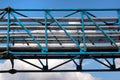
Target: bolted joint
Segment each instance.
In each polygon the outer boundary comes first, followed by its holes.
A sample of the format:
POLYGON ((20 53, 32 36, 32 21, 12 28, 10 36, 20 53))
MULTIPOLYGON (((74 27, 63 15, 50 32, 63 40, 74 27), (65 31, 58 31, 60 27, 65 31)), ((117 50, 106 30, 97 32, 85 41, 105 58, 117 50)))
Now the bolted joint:
POLYGON ((44 48, 42 49, 42 53, 44 53, 48 52, 48 49, 44 48))
POLYGON ((43 66, 43 71, 48 71, 48 66, 43 66))
POLYGON ((9 6, 6 8, 5 7, 5 11, 7 11, 9 13, 14 10, 9 6))
POLYGON ((83 47, 82 49, 81 47, 80 52, 85 52, 86 51, 83 47))
POLYGON ((115 70, 116 69, 115 65, 111 65, 111 70, 115 70))
POLYGON ((10 69, 9 72, 10 74, 14 74, 18 72, 14 69, 10 69))
POLYGON ((76 65, 77 71, 81 71, 82 70, 82 66, 81 65, 77 65, 77 67, 76 65))

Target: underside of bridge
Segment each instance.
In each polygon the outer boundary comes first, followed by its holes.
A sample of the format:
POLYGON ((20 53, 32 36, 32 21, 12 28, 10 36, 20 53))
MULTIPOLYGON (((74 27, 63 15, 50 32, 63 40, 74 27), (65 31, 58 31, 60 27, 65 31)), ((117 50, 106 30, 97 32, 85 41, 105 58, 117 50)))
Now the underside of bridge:
POLYGON ((6 73, 8 72, 13 74, 17 72, 68 72, 101 71, 120 71, 120 67, 117 67, 116 64, 115 60, 119 58, 120 58, 120 9, 14 9, 10 7, 6 7, 8 8, 0 9, 0 60, 10 60, 11 65, 7 65, 12 67, 9 69, 0 70, 0 73, 6 73), (34 69, 26 70, 15 67, 15 60, 19 60, 28 64, 36 68, 37 69, 34 69), (102 70, 94 66, 93 68, 84 68, 83 63, 84 65, 84 61, 91 61, 89 60, 94 60, 94 62, 98 62, 99 64, 104 66, 102 70), (69 67, 64 69, 58 67, 65 65, 70 62, 72 62, 71 66, 72 65, 74 65, 74 69, 69 69, 69 67), (49 60, 63 60, 63 62, 56 64, 52 67, 49 65, 51 64, 49 60), (30 59, 38 60, 40 64, 36 64, 29 61, 30 59), (104 16, 96 16, 96 15, 104 14, 104 16), (112 17, 107 15, 112 14, 112 17))

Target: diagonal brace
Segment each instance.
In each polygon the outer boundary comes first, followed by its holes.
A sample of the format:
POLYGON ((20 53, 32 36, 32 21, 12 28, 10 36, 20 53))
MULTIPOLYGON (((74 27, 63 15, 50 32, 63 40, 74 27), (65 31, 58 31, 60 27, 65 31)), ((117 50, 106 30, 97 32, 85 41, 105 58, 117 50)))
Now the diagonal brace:
POLYGON ((71 61, 72 61, 77 58, 80 57, 79 55, 75 57, 62 63, 50 69, 51 70, 52 70, 61 66, 71 61))
POLYGON ((25 60, 15 56, 13 56, 20 60, 24 62, 37 68, 42 70, 42 68, 36 65, 25 60))
POLYGON ((50 19, 53 19, 57 24, 65 33, 76 45, 80 50, 81 48, 80 52, 82 49, 81 47, 76 40, 66 31, 64 27, 63 28, 61 24, 59 24, 59 22, 48 12, 47 11, 48 15, 52 18, 50 19))
POLYGON ((22 24, 20 20, 16 18, 16 17, 13 13, 12 11, 11 14, 18 22, 21 26, 27 33, 34 41, 34 43, 35 41, 41 50, 42 48, 42 52, 45 52, 47 50, 43 48, 37 40, 28 30, 24 25, 25 24, 22 24))
POLYGON ((100 28, 98 24, 96 24, 96 22, 92 19, 91 18, 85 11, 84 13, 88 18, 89 19, 93 22, 93 25, 94 23, 96 27, 103 33, 105 37, 109 40, 120 50, 120 49, 113 39, 108 35, 106 34, 108 33, 104 32, 104 31, 101 27, 100 28))

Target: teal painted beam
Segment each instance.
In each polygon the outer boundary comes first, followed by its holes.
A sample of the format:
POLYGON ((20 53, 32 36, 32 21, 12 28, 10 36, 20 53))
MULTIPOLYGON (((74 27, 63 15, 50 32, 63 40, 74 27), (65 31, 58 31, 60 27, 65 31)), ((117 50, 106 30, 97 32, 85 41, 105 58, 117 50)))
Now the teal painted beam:
POLYGON ((44 53, 40 52, 12 52, 12 51, 9 53, 17 55, 21 55, 30 54, 28 55, 36 54, 40 55, 38 54, 51 55, 64 55, 69 54, 73 55, 71 54, 76 55, 82 55, 89 54, 89 55, 96 54, 101 55, 105 54, 103 55, 107 54, 105 55, 109 54, 113 55, 116 54, 120 54, 120 52, 48 52, 44 53))
POLYGON ((112 38, 99 26, 86 12, 84 13, 88 18, 88 20, 89 18, 98 29, 99 30, 101 31, 108 40, 110 40, 110 42, 111 42, 120 50, 118 46, 112 38))
POLYGON ((66 30, 54 17, 48 12, 48 14, 51 18, 52 19, 57 23, 57 24, 65 33, 76 45, 80 50, 81 52, 82 50, 82 49, 80 45, 78 43, 66 30))
POLYGON ((7 44, 6 42, 7 46, 6 50, 9 52, 10 44, 9 46, 10 42, 10 32, 9 34, 10 30, 10 13, 8 13, 8 21, 7 34, 7 38, 6 36, 7 40, 7 44))
POLYGON ((46 49, 44 49, 38 41, 28 30, 21 22, 18 18, 17 20, 17 18, 13 13, 12 11, 11 14, 18 22, 21 26, 28 34, 33 40, 35 42, 36 42, 39 47, 42 51, 44 54, 44 51, 46 51, 46 49))
POLYGON ((48 51, 48 31, 47 18, 47 12, 45 10, 44 14, 45 12, 44 17, 45 15, 45 39, 46 51, 48 51))
POLYGON ((81 20, 82 27, 81 32, 82 30, 82 34, 83 42, 84 46, 83 46, 85 53, 87 49, 86 46, 86 38, 85 33, 84 20, 84 12, 82 12, 81 14, 81 18, 82 22, 81 20))
MULTIPOLYGON (((111 9, 113 8, 100 9, 79 9, 75 8, 77 9, 13 9, 16 11, 115 11, 120 10, 120 8, 115 8, 111 9)), ((4 10, 5 9, 0 9, 0 10, 4 10)))

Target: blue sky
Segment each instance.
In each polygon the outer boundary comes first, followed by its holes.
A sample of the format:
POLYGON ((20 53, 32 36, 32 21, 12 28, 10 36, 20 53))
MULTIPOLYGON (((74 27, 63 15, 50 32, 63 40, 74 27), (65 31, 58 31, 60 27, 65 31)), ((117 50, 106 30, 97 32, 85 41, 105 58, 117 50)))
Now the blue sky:
POLYGON ((120 0, 59 0, 61 1, 55 0, 29 0, 31 1, 27 0, 21 0, 23 1, 19 0, 0 0, 0 7, 4 7, 3 8, 7 6, 12 6, 14 8, 118 8, 120 7, 119 2, 120 4, 120 0))
MULTIPOLYGON (((55 8, 58 9, 63 9, 61 8, 67 9, 82 8, 82 9, 85 8, 120 8, 120 0, 0 0, 0 8, 4 8, 8 6, 10 6, 14 8, 24 8, 29 9, 33 8, 34 10, 34 8, 47 9, 55 8)), ((120 79, 119 74, 120 76, 120 72, 92 72, 94 73, 89 73, 96 77, 98 77, 102 79, 103 80, 118 80, 120 79)))

